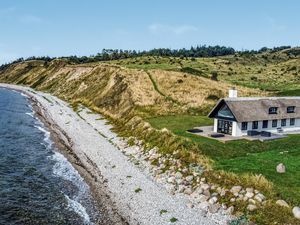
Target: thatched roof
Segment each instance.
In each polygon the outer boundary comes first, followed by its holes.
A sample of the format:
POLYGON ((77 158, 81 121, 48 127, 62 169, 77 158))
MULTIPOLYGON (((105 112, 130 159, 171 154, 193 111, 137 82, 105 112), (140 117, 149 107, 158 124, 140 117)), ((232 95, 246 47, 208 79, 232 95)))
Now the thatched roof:
POLYGON ((218 110, 225 104, 229 107, 237 122, 245 122, 267 120, 279 119, 296 118, 300 118, 300 97, 262 97, 258 98, 226 98, 219 100, 219 101, 211 112, 210 111, 209 117, 213 118, 218 110), (278 107, 277 114, 269 114, 269 107, 278 107), (287 106, 295 106, 295 113, 287 113, 287 106))

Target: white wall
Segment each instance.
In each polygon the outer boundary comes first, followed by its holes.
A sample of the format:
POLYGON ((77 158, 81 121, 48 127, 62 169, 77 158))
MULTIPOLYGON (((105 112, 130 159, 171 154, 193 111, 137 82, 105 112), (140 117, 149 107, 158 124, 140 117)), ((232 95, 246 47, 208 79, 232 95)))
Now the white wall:
POLYGON ((217 129, 218 119, 214 118, 214 126, 213 131, 216 132, 217 132, 217 129))
MULTIPOLYGON (((263 131, 267 131, 275 133, 277 133, 277 128, 281 127, 283 130, 287 132, 295 130, 300 130, 300 119, 295 119, 295 125, 291 126, 290 125, 290 119, 286 119, 286 126, 284 127, 281 126, 281 120, 277 120, 277 127, 272 127, 272 120, 269 120, 268 124, 268 128, 262 128, 263 122, 264 121, 258 121, 258 129, 254 129, 259 132, 263 131)), ((252 122, 248 122, 248 125, 247 130, 243 130, 241 130, 242 124, 243 123, 237 123, 235 134, 237 134, 232 136, 240 136, 247 135, 247 131, 248 130, 253 130, 252 127, 252 122)))

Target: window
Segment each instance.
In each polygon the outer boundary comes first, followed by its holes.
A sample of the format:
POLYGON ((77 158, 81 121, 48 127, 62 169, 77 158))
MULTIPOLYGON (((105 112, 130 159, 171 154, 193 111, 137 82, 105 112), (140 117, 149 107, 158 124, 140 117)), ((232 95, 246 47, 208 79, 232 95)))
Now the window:
POLYGON ((282 127, 286 126, 286 119, 282 119, 281 121, 281 125, 282 127))
POLYGON ((277 127, 277 120, 272 120, 272 127, 277 127))
POLYGON ((217 116, 223 118, 234 119, 234 117, 227 105, 223 105, 221 109, 218 111, 217 116))
POLYGON ((295 124, 295 120, 296 119, 292 118, 290 120, 290 126, 294 126, 295 124))
POLYGON ((269 110, 269 114, 277 114, 277 111, 278 107, 270 107, 269 110))
POLYGON ((288 106, 287 109, 287 113, 295 113, 295 106, 288 106))
POLYGON ((247 130, 248 124, 248 122, 242 122, 242 130, 247 130))
POLYGON ((258 129, 258 121, 253 121, 252 125, 252 129, 258 129))
POLYGON ((261 128, 268 128, 268 120, 264 120, 263 123, 263 127, 261 128))

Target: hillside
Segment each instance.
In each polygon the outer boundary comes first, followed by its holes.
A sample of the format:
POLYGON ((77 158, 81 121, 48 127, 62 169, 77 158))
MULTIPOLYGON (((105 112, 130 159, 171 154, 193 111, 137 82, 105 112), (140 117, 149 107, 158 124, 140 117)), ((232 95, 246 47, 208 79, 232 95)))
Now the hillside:
MULTIPOLYGON (((50 92, 62 98, 74 102, 80 102, 90 106, 99 108, 101 111, 112 117, 117 117, 132 111, 135 115, 150 116, 172 114, 206 114, 217 100, 222 97, 227 96, 227 92, 231 85, 225 82, 217 82, 200 76, 196 76, 186 73, 153 69, 154 70, 131 69, 105 63, 101 63, 72 65, 65 60, 61 60, 57 59, 50 62, 38 61, 29 61, 13 64, 0 72, 0 82, 6 82, 18 84, 27 85, 38 90, 50 92)), ((249 96, 262 94, 260 90, 241 87, 238 87, 240 95, 249 96)))
MULTIPOLYGON (((246 213, 247 218, 260 224, 286 224, 286 220, 293 224, 297 224, 289 210, 276 206, 275 201, 282 198, 292 205, 299 205, 300 192, 299 187, 297 163, 300 158, 299 145, 299 136, 295 135, 282 140, 267 143, 253 142, 242 140, 224 144, 214 140, 203 138, 187 133, 187 129, 203 125, 211 125, 212 121, 205 116, 219 98, 227 96, 228 89, 233 86, 237 88, 240 96, 285 95, 300 95, 299 70, 299 49, 286 49, 278 52, 266 52, 255 54, 238 54, 226 56, 207 58, 189 58, 159 57, 147 56, 102 62, 97 62, 82 64, 76 64, 67 58, 51 60, 31 60, 11 64, 1 68, 0 73, 0 82, 11 83, 29 86, 37 90, 48 92, 70 102, 78 113, 78 104, 82 104, 109 117, 114 125, 114 129, 120 136, 127 137, 130 143, 135 141, 131 137, 136 137, 148 149, 157 147, 161 155, 166 156, 173 155, 183 168, 197 163, 205 168, 204 176, 211 183, 227 187, 238 185, 245 187, 253 187, 265 194, 270 201, 256 212, 246 213), (273 169, 282 160, 280 153, 285 148, 291 149, 292 154, 285 157, 286 163, 291 165, 284 182, 273 169)), ((247 211, 247 205, 240 202, 230 202, 231 196, 225 196, 222 201, 234 206, 237 213, 243 216, 247 211)), ((166 161, 166 168, 170 168, 172 162, 166 161)), ((158 164, 160 160, 152 160, 152 165, 158 164)))

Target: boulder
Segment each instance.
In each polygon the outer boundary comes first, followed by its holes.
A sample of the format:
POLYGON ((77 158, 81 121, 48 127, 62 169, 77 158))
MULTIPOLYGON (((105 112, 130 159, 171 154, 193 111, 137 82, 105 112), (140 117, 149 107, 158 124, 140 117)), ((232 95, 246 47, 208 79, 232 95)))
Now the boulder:
POLYGON ((181 179, 183 175, 181 174, 183 173, 178 172, 177 171, 175 175, 176 179, 181 179))
POLYGON ((247 210, 252 211, 256 210, 257 208, 257 206, 252 204, 250 204, 247 206, 247 210))
POLYGON ((194 177, 192 176, 188 176, 184 179, 188 182, 191 182, 192 181, 194 177))
POLYGON ((230 215, 234 212, 234 206, 230 206, 225 212, 225 214, 230 215))
POLYGON ((276 204, 283 207, 289 207, 288 203, 286 201, 282 200, 278 200, 277 199, 276 204))
POLYGON ((201 202, 199 205, 199 208, 203 210, 208 211, 208 210, 210 207, 210 202, 209 204, 206 200, 205 202, 201 202))
POLYGON ((265 196, 263 194, 259 193, 255 195, 254 199, 258 201, 259 202, 263 202, 265 200, 265 196))
POLYGON ((300 219, 300 208, 298 207, 294 207, 292 211, 295 218, 300 219))
POLYGON ((278 173, 285 173, 286 171, 285 165, 282 163, 281 163, 277 165, 276 169, 278 173))
POLYGON ((233 186, 230 191, 231 193, 236 194, 237 194, 241 191, 242 187, 240 186, 233 186))

